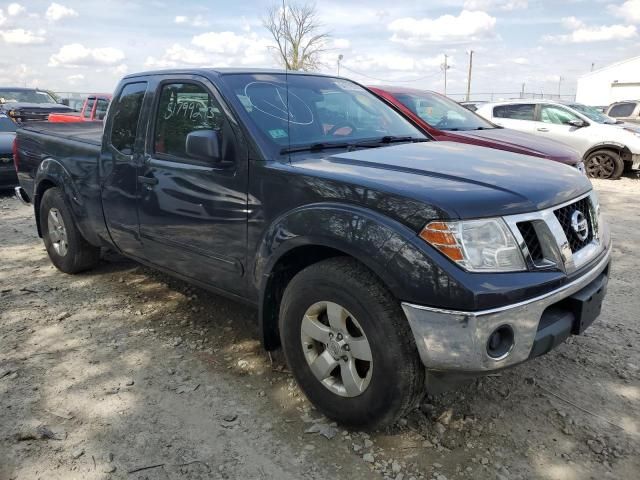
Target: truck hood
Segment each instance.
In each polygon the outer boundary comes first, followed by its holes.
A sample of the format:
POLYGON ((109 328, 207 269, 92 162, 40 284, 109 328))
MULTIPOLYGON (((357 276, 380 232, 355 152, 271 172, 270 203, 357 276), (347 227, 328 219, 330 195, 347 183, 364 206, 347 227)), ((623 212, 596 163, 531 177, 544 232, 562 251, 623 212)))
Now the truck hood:
POLYGON ((4 111, 19 110, 24 110, 45 111, 50 112, 54 111, 59 112, 73 112, 73 109, 65 105, 54 103, 37 103, 15 102, 11 102, 2 104, 2 108, 4 111))
POLYGON ((453 132, 447 132, 459 136, 484 141, 485 145, 490 148, 505 149, 518 153, 544 158, 566 164, 571 165, 577 165, 581 160, 578 152, 567 146, 559 142, 523 132, 505 128, 494 128, 496 129, 453 132))
MULTIPOLYGON (((468 219, 530 212, 550 207, 570 200, 591 190, 591 182, 575 168, 549 161, 532 161, 531 157, 510 152, 454 142, 443 141, 399 145, 327 155, 315 154, 292 157, 292 166, 304 174, 335 180, 360 187, 363 203, 375 208, 388 200, 381 191, 395 198, 401 197, 423 205, 425 209, 452 218, 468 219)), ((410 211, 402 215, 413 215, 410 211)))

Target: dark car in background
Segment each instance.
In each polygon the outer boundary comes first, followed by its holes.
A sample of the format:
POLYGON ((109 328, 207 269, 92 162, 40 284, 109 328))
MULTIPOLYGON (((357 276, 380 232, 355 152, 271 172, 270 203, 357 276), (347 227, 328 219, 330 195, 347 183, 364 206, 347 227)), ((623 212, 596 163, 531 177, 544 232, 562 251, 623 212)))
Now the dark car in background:
POLYGON ((396 108, 417 126, 437 141, 448 141, 475 145, 548 159, 573 166, 584 172, 583 164, 579 155, 575 150, 561 143, 511 129, 507 129, 494 124, 447 97, 434 92, 402 87, 367 87, 396 108))
POLYGON ((12 187, 18 183, 16 173, 13 162, 12 153, 13 142, 15 138, 17 125, 5 115, 0 113, 0 191, 12 187))
POLYGON ((68 106, 60 104, 56 98, 48 91, 31 88, 5 87, 0 87, 0 113, 6 114, 9 118, 15 122, 20 123, 31 121, 46 121, 50 113, 63 112, 73 112, 73 109, 68 106))

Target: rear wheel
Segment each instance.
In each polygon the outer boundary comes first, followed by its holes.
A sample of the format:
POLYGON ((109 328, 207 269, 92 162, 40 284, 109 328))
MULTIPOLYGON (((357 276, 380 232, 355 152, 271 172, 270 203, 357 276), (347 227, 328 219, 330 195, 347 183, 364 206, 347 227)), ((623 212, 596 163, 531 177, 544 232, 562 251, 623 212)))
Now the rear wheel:
POLYGON ((585 161, 585 167, 588 177, 604 179, 617 179, 622 175, 624 168, 624 162, 619 154, 612 150, 603 149, 594 152, 588 155, 585 161))
POLYGON ((74 223, 73 218, 60 189, 56 188, 49 188, 44 194, 40 206, 40 225, 44 243, 49 256, 53 264, 60 270, 66 273, 76 273, 93 267, 98 263, 100 256, 100 248, 90 244, 84 239, 74 223))
POLYGON ((368 269, 354 260, 342 257, 326 260, 310 266, 298 273, 287 286, 282 300, 280 314, 280 332, 284 353, 288 364, 300 386, 312 403, 327 416, 343 424, 358 427, 381 427, 392 423, 413 408, 423 396, 425 374, 407 321, 398 302, 368 269))

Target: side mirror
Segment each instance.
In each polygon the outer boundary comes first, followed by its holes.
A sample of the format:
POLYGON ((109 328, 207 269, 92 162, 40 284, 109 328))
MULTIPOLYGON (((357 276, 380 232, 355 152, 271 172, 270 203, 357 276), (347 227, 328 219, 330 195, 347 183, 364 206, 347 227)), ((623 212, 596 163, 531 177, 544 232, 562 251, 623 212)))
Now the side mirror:
POLYGON ((568 123, 568 125, 578 128, 581 128, 587 126, 588 124, 582 120, 578 119, 574 119, 576 120, 570 120, 568 123))
POLYGON ((193 131, 187 135, 185 149, 187 155, 191 158, 202 161, 215 163, 221 160, 220 144, 217 131, 208 129, 193 131))
POLYGON ((69 106, 69 102, 70 103, 68 98, 62 98, 59 102, 59 104, 67 106, 69 106))

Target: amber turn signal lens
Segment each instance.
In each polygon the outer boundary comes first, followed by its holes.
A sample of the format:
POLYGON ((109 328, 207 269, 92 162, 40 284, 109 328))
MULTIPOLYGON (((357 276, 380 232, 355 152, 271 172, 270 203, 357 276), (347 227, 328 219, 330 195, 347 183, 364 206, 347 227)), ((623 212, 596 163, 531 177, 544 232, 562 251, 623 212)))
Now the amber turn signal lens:
POLYGON ((454 235, 449 225, 446 222, 437 221, 429 223, 420 233, 419 236, 428 243, 452 260, 456 262, 460 262, 464 260, 463 252, 454 235))

